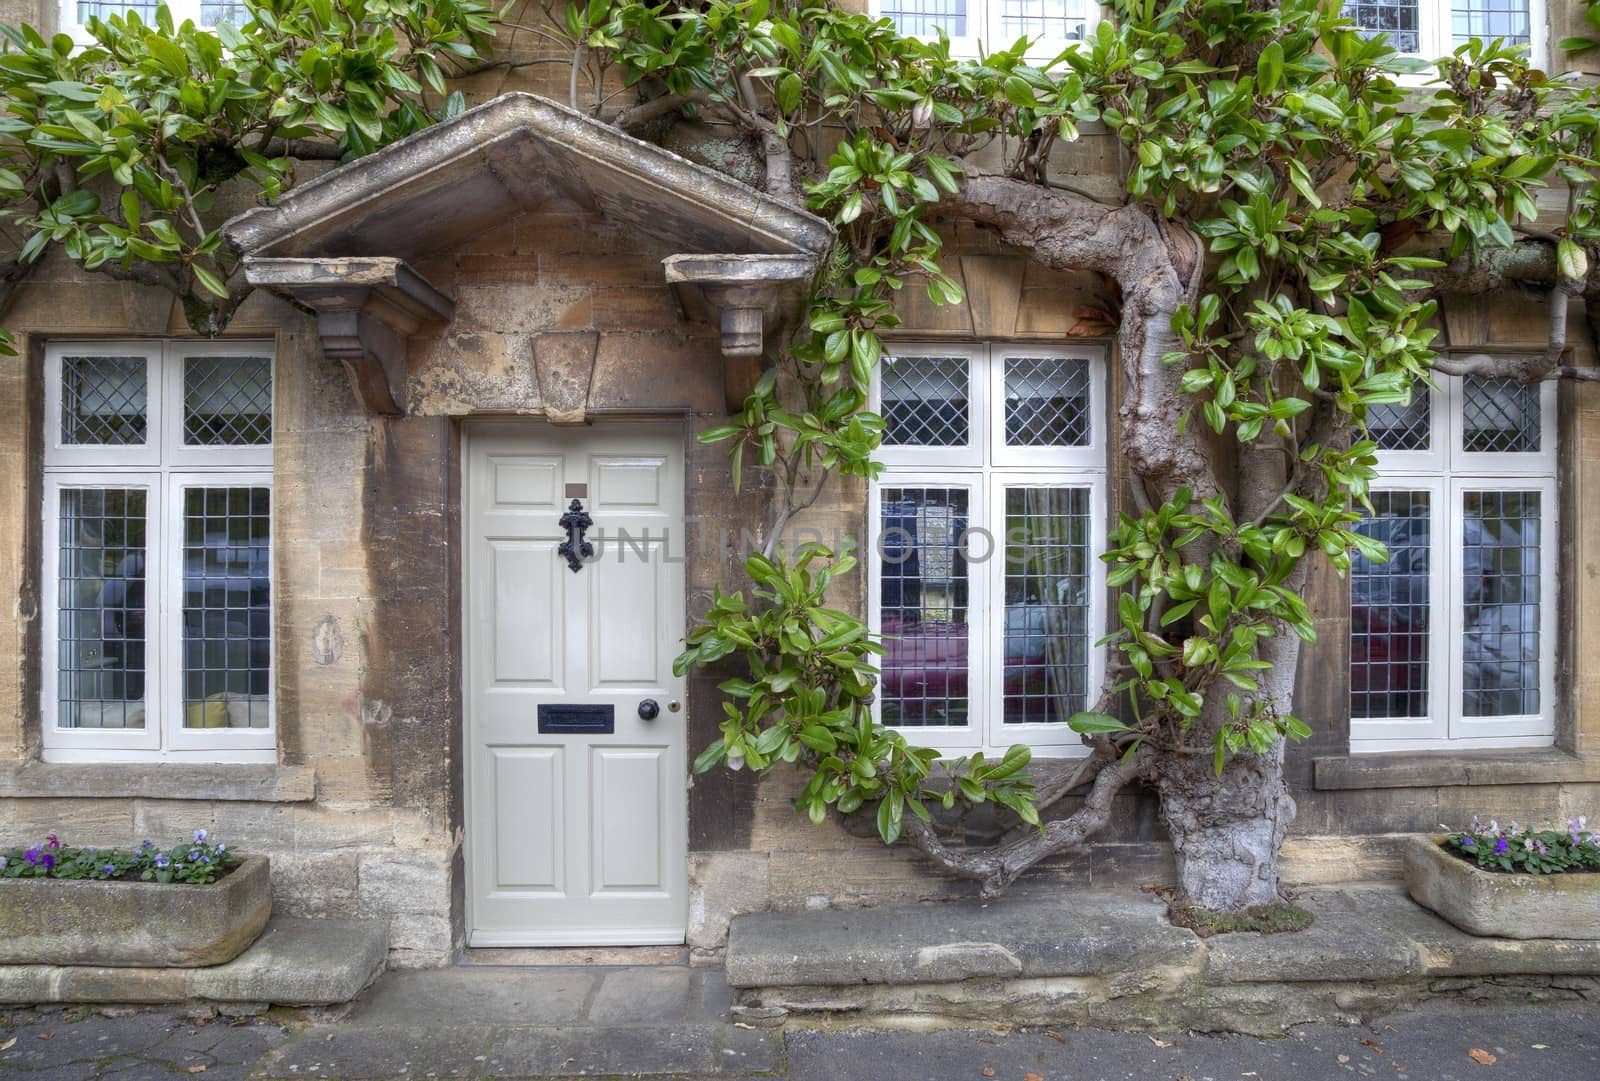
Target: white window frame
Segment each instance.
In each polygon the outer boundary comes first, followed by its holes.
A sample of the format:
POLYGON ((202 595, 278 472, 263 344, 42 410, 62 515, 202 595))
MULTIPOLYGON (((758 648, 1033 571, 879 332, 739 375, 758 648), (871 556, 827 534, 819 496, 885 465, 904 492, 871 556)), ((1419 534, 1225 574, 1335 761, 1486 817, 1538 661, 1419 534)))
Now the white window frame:
MULTIPOLYGON (((1010 47, 1016 36, 1003 32, 1003 0, 967 0, 967 35, 950 37, 952 56, 970 58, 1010 47)), ((1072 39, 1043 37, 1034 41, 1028 51, 1027 57, 1034 62, 1047 61, 1080 42, 1072 39)), ((1085 0, 1085 41, 1093 34, 1097 25, 1106 16, 1099 0, 1085 0)), ((870 10, 873 18, 884 18, 882 0, 871 0, 870 10)), ((907 35, 930 41, 937 40, 933 35, 907 35)))
MULTIPOLYGON (((69 35, 79 45, 95 44, 85 25, 78 22, 78 3, 74 0, 58 0, 59 22, 60 29, 69 35)), ((215 29, 201 21, 202 0, 165 0, 176 25, 181 26, 186 19, 202 29, 215 29)))
MULTIPOLYGON (((1403 53, 1406 57, 1432 61, 1451 55, 1454 50, 1453 18, 1456 5, 1455 0, 1417 0, 1419 51, 1403 53)), ((1534 67, 1544 67, 1547 59, 1547 32, 1548 10, 1545 0, 1529 0, 1529 25, 1528 60, 1534 67)), ((1432 71, 1406 77, 1403 81, 1408 84, 1421 85, 1435 77, 1432 71)))
POLYGON ((276 761, 276 682, 278 654, 276 631, 276 500, 272 501, 267 553, 271 591, 269 602, 271 674, 266 705, 269 724, 264 728, 186 728, 182 695, 183 489, 196 486, 273 488, 272 443, 240 447, 195 447, 183 445, 183 361, 190 356, 276 356, 272 341, 145 341, 51 343, 45 354, 46 429, 42 511, 41 702, 43 759, 51 762, 200 761, 223 763, 271 763, 276 761), (65 488, 146 488, 145 606, 145 721, 143 729, 59 727, 60 492, 65 488), (62 444, 62 364, 65 356, 144 356, 146 360, 148 416, 147 441, 143 446, 87 446, 62 444))
POLYGON ((1350 718, 1350 751, 1360 753, 1446 749, 1546 747, 1554 744, 1556 697, 1559 529, 1556 387, 1548 381, 1540 386, 1541 451, 1533 452, 1468 453, 1459 449, 1464 429, 1462 379, 1440 376, 1438 388, 1417 388, 1430 396, 1430 436, 1428 449, 1413 451, 1379 451, 1375 490, 1429 492, 1430 501, 1429 603, 1430 607, 1428 716, 1407 718, 1350 718), (1540 708, 1538 714, 1468 717, 1464 711, 1465 588, 1462 578, 1465 534, 1464 493, 1496 490, 1536 491, 1540 493, 1540 708))
MULTIPOLYGON (((1104 634, 1106 616, 1104 551, 1108 516, 1107 361, 1105 350, 1096 346, 968 342, 892 342, 884 348, 887 357, 964 356, 968 363, 968 444, 952 447, 882 445, 875 456, 886 468, 868 488, 868 624, 875 632, 882 627, 882 491, 886 488, 925 487, 968 489, 968 724, 964 726, 906 726, 893 729, 917 745, 930 746, 947 755, 1001 752, 1013 744, 1026 743, 1042 757, 1081 757, 1090 752, 1064 722, 1049 724, 1006 724, 1003 719, 1006 610, 1004 601, 1006 562, 1000 549, 984 556, 985 535, 972 528, 981 523, 997 548, 1003 548, 1004 497, 1007 486, 1078 488, 1087 490, 1090 514, 1087 708, 1098 699, 1103 675, 1103 648, 1095 644, 1104 634), (1090 440, 1086 445, 1070 447, 1003 447, 1005 360, 1014 357, 1086 360, 1090 373, 1090 440)), ((870 408, 881 413, 881 384, 875 375, 870 408)), ((872 707, 881 722, 881 700, 872 707)))

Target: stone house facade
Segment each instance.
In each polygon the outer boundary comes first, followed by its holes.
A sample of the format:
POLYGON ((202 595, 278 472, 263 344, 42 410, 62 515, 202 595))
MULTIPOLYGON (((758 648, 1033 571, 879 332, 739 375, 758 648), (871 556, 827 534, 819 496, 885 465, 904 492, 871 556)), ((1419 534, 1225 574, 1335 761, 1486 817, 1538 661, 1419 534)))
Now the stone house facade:
MULTIPOLYGON (((794 779, 687 769, 722 719, 715 674, 671 675, 678 639, 715 587, 740 588, 740 560, 769 495, 757 482, 736 490, 724 450, 695 439, 737 406, 830 238, 825 224, 695 160, 731 152, 720 132, 677 132, 667 150, 550 103, 565 96, 533 68, 483 73, 464 85, 479 107, 382 152, 300 185, 270 208, 241 208, 225 229, 258 287, 219 343, 196 339, 167 295, 49 260, 19 287, 3 323, 18 334, 21 356, 0 366, 0 579, 15 602, 0 614, 0 846, 58 831, 78 842, 121 845, 203 829, 272 859, 277 912, 387 919, 392 964, 441 965, 466 946, 679 943, 714 958, 735 912, 962 896, 968 891, 848 824, 811 825, 793 811, 794 779), (571 570, 560 544, 598 546, 571 570)), ((1387 418, 1385 488, 1376 529, 1406 558, 1312 585, 1321 641, 1302 660, 1301 711, 1316 735, 1288 752, 1298 814, 1284 859, 1290 884, 1395 876, 1398 836, 1481 814, 1543 822, 1600 808, 1600 669, 1593 661, 1600 529, 1600 391, 1590 384, 1521 390, 1446 384, 1423 406, 1387 418)), ((1072 753, 1061 713, 1089 694, 1105 607, 1094 547, 1125 496, 1119 483, 1112 300, 1098 277, 1048 272, 961 221, 943 222, 966 305, 936 308, 910 289, 879 399, 891 426, 882 481, 834 483, 792 536, 866 539, 869 556, 840 599, 894 634, 881 707, 943 750, 1033 743, 1042 757, 1072 753), (957 553, 955 535, 1019 522, 1049 539, 1028 575, 957 553)), ((1034 872, 1063 889, 1162 878, 1170 860, 1148 797, 1127 795, 1113 828, 1088 852, 1034 872)), ((1445 306, 1450 349, 1542 348, 1538 302, 1509 295, 1445 306)), ((1081 186, 1114 187, 1115 140, 1090 132, 1055 164, 1081 186)), ((1532 3, 1537 47, 1576 13, 1532 3)), ((59 26, 57 7, 5 2, 6 19, 59 26)), ((1595 364, 1581 307, 1572 318, 1577 363, 1595 364)))

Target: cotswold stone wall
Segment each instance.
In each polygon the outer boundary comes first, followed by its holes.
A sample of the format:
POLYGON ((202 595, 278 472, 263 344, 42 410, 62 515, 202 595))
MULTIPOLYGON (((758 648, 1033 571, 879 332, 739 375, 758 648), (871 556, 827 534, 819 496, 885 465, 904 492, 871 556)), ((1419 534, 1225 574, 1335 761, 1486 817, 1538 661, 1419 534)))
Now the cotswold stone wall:
MULTIPOLYGON (((242 308, 229 335, 273 341, 277 358, 274 472, 278 766, 250 771, 103 766, 70 770, 39 766, 39 623, 43 345, 53 339, 187 336, 180 314, 166 294, 77 271, 54 256, 25 283, 0 321, 20 334, 23 358, 0 362, 0 592, 15 601, 0 611, 0 846, 55 830, 80 842, 123 845, 207 827, 235 846, 272 855, 276 910, 293 915, 359 915, 389 920, 392 958, 398 964, 441 964, 462 941, 459 452, 465 417, 670 415, 684 418, 691 542, 687 572, 692 617, 716 587, 743 586, 741 534, 766 519, 766 493, 753 471, 736 495, 723 448, 701 446, 692 436, 724 418, 720 360, 713 328, 684 320, 662 280, 659 251, 576 206, 554 206, 507 221, 419 264, 420 271, 457 301, 457 319, 444 334, 412 341, 406 385, 411 416, 376 420, 359 409, 340 366, 324 358, 308 316, 262 294, 242 308)), ((1562 612, 1560 762, 1486 769, 1451 764, 1373 772, 1337 768, 1347 746, 1345 585, 1329 572, 1312 583, 1322 642, 1304 653, 1301 702, 1318 736, 1292 750, 1290 775, 1300 807, 1284 865, 1291 882, 1396 876, 1396 835, 1482 814, 1540 822, 1600 808, 1600 665, 1593 664, 1600 603, 1600 386, 1563 389, 1562 612)), ((798 778, 781 771, 762 781, 721 769, 691 780, 691 944, 702 957, 720 950, 732 912, 966 895, 968 886, 930 875, 916 858, 836 819, 816 828, 792 809, 798 778)), ((1114 350, 1106 314, 1116 303, 1097 276, 1047 273, 969 226, 947 222, 951 267, 970 297, 966 306, 934 309, 917 288, 906 289, 904 338, 1099 342, 1114 350)), ((1165 878, 1170 863, 1149 797, 1131 793, 1094 849, 1037 869, 1035 879, 1064 887, 1165 878)), ((1544 327, 1538 299, 1518 294, 1449 306, 1445 326, 1452 346, 1539 347, 1544 327)), ((864 534, 866 486, 835 483, 794 528, 828 540, 864 534)), ((1115 142, 1093 130, 1053 162, 1058 175, 1107 194, 1115 189, 1115 142)), ((486 71, 465 83, 474 102, 520 88, 566 100, 566 76, 555 64, 486 71)), ((689 127, 669 138, 674 147, 734 169, 748 166, 748 148, 717 129, 689 127)), ((718 673, 695 673, 687 695, 691 754, 716 736, 718 673)), ((508 60, 537 56, 529 36, 507 31, 498 54, 508 60)), ((865 591, 860 574, 838 584, 840 604, 860 608, 865 591)), ((1594 363, 1583 318, 1574 313, 1577 363, 1594 363)), ((0 18, 19 6, 0 0, 0 18)))

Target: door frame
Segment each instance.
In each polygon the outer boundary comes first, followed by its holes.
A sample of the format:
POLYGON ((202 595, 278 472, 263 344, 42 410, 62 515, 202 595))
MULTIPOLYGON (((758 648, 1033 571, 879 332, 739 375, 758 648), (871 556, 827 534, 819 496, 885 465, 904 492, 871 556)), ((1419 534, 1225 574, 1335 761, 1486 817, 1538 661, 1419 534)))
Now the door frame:
MULTIPOLYGON (((687 914, 692 886, 688 873, 690 863, 689 794, 692 772, 687 692, 683 697, 685 710, 680 739, 684 740, 683 820, 685 887, 685 927, 670 942, 657 934, 609 935, 606 942, 591 942, 576 932, 570 941, 550 941, 528 946, 474 946, 473 857, 470 836, 474 827, 472 811, 474 729, 471 679, 473 628, 470 620, 472 555, 472 528, 471 499, 473 441, 488 433, 529 432, 547 433, 559 444, 566 430, 542 417, 464 419, 459 426, 458 511, 456 581, 459 592, 455 605, 461 626, 458 666, 461 716, 459 754, 461 844, 460 853, 462 940, 468 948, 570 948, 681 945, 687 941, 687 914)), ((681 415, 618 417, 584 425, 582 430, 624 430, 638 426, 670 427, 677 435, 683 486, 682 497, 685 562, 690 557, 693 532, 688 525, 688 429, 681 415)), ((678 638, 687 633, 689 582, 685 574, 680 611, 685 621, 678 638)))

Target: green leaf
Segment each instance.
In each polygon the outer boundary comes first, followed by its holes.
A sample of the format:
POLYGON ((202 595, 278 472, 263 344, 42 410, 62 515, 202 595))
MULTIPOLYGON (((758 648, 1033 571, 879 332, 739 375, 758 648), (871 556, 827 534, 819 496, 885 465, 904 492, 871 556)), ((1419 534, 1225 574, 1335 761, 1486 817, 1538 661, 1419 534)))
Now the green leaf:
POLYGON ((190 269, 201 285, 208 291, 221 298, 227 298, 229 294, 224 284, 209 271, 197 263, 191 264, 190 269))
POLYGON ((1068 727, 1076 733, 1087 735, 1106 733, 1128 730, 1128 726, 1116 717, 1104 713, 1080 712, 1069 716, 1068 727))
POLYGON ((1273 40, 1263 49, 1258 59, 1257 74, 1257 89, 1264 94, 1272 94, 1276 89, 1283 73, 1284 56, 1282 46, 1279 41, 1273 40))

